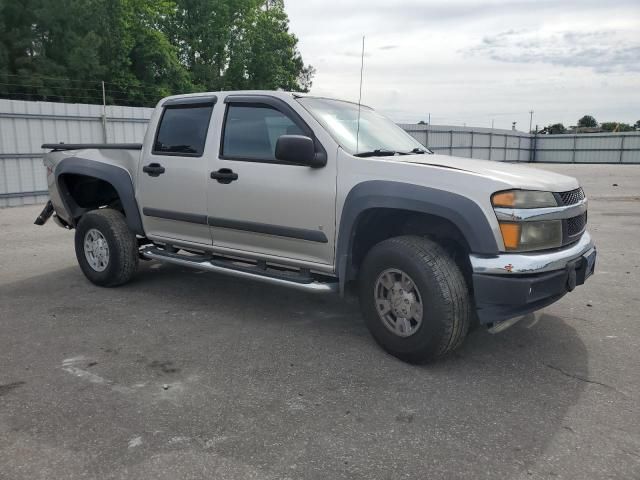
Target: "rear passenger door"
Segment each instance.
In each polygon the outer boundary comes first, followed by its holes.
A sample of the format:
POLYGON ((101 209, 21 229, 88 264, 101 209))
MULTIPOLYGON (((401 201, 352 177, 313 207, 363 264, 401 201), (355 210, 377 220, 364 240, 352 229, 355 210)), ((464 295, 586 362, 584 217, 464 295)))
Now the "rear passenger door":
POLYGON ((335 155, 328 155, 327 166, 316 168, 278 161, 275 157, 276 142, 281 135, 303 135, 312 137, 317 148, 326 153, 311 129, 298 112, 283 100, 265 95, 229 95, 218 109, 218 122, 222 122, 220 147, 211 164, 213 178, 209 181, 208 212, 214 246, 224 250, 249 252, 264 257, 292 259, 302 263, 332 265, 334 251, 336 171, 335 155))
POLYGON ((138 184, 137 195, 139 204, 142 208, 144 230, 149 238, 163 240, 178 240, 191 243, 211 245, 211 237, 207 222, 207 207, 208 165, 204 153, 209 142, 213 142, 212 135, 208 135, 210 121, 216 97, 187 97, 178 99, 170 99, 162 107, 161 116, 154 132, 148 132, 138 174, 138 184))

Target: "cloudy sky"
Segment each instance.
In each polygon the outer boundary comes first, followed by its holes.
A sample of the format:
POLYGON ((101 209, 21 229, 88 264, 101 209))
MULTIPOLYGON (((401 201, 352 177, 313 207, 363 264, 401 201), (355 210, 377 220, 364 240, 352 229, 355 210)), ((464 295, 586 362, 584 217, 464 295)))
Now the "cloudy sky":
POLYGON ((621 121, 632 123, 640 119, 640 0, 534 0, 492 0, 486 1, 454 0, 285 0, 291 29, 299 38, 299 47, 306 63, 311 63, 318 70, 311 93, 357 100, 360 65, 361 36, 366 35, 363 102, 382 111, 398 122, 418 122, 431 113, 432 124, 490 126, 493 119, 497 128, 509 128, 514 120, 519 130, 528 130, 530 110, 534 110, 534 125, 560 122, 573 126, 582 114, 593 114, 598 121, 621 121))

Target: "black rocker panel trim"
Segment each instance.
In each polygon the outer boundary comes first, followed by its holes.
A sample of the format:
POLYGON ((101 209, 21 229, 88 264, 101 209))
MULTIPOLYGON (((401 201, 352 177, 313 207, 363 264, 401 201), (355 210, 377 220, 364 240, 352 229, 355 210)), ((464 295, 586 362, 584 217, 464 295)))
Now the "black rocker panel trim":
POLYGON ((218 218, 199 214, 194 214, 163 210, 145 207, 143 210, 144 215, 147 216, 191 223, 207 225, 214 227, 244 231, 297 239, 321 243, 328 243, 328 240, 324 232, 314 230, 260 223, 218 218))

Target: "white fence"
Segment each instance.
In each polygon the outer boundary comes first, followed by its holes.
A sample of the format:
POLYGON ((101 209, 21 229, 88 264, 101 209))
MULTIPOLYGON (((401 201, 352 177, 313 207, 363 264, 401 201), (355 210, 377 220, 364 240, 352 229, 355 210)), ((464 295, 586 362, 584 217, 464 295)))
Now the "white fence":
POLYGON ((141 142, 144 136, 149 117, 154 109, 113 106, 106 106, 106 118, 103 118, 103 106, 95 105, 0 100, 0 207, 20 205, 45 202, 47 195, 46 173, 42 164, 42 158, 45 151, 39 147, 44 143, 55 143, 59 142, 72 143, 134 143, 141 142))
MULTIPOLYGON (((107 106, 105 117, 101 105, 92 105, 0 100, 0 207, 44 202, 47 197, 46 177, 42 162, 43 150, 39 147, 44 143, 136 143, 142 141, 152 109, 131 107, 107 106)), ((535 136, 517 131, 466 127, 411 125, 402 124, 402 127, 423 144, 438 153, 472 158, 519 162, 610 163, 640 163, 640 132, 608 134, 554 135, 535 136)))
POLYGON ((531 161, 538 162, 581 163, 640 163, 640 131, 635 132, 581 134, 573 135, 537 135, 534 140, 534 150, 531 161))
POLYGON ((436 153, 472 158, 501 161, 524 162, 531 161, 532 136, 523 132, 477 127, 431 126, 411 124, 400 124, 400 126, 413 136, 418 141, 436 153))
POLYGON ((470 127, 432 126, 400 124, 403 128, 421 143, 437 153, 473 158, 506 161, 573 163, 640 163, 640 132, 548 135, 532 135, 517 131, 470 127))

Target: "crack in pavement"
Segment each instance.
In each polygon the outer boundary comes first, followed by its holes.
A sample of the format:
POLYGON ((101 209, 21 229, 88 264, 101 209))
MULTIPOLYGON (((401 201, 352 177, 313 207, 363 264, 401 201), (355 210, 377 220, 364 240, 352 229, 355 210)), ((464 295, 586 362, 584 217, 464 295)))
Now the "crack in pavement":
POLYGON ((568 372, 559 367, 555 366, 551 364, 543 364, 543 365, 560 373, 567 377, 571 378, 587 383, 598 385, 614 391, 618 393, 623 397, 628 398, 627 394, 608 384, 604 383, 594 380, 575 374, 568 372))

